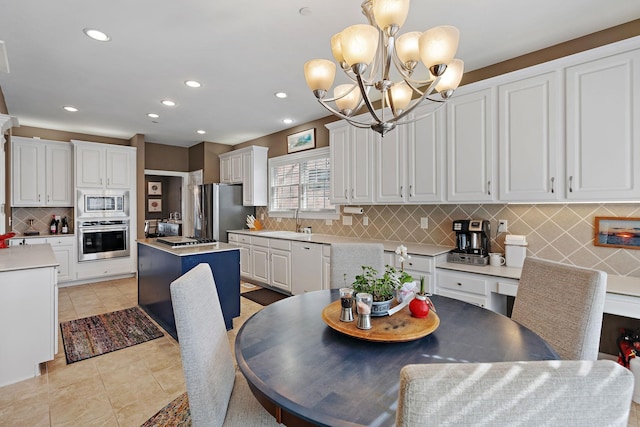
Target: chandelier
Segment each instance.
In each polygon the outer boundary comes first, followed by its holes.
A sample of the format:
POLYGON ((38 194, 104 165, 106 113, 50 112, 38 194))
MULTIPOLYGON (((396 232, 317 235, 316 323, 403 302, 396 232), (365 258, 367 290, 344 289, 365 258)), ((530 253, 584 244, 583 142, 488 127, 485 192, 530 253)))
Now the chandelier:
POLYGON ((408 16, 409 0, 365 0, 360 7, 370 24, 351 25, 331 38, 331 47, 333 56, 352 83, 337 85, 333 91, 333 98, 325 97, 335 81, 336 66, 334 62, 324 59, 316 59, 306 62, 304 66, 305 80, 320 104, 332 113, 357 127, 370 128, 382 135, 399 125, 413 122, 425 116, 411 118, 407 115, 425 100, 442 103, 449 99, 461 81, 464 64, 462 60, 454 58, 458 46, 459 30, 451 26, 438 26, 423 32, 408 32, 398 37, 397 33, 408 16), (382 107, 379 112, 374 109, 370 92, 373 87, 379 92, 382 107), (353 116, 364 104, 371 116, 368 121, 356 120, 353 116), (420 63, 424 64, 423 76, 417 77, 416 68, 420 63), (397 81, 391 81, 397 76, 397 81))

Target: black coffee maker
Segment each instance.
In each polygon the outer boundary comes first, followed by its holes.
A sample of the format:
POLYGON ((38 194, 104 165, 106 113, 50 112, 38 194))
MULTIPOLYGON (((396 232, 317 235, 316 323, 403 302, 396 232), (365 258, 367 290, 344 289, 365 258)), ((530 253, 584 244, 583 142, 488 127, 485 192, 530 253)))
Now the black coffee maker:
POLYGON ((488 264, 488 255, 490 252, 490 222, 487 220, 454 220, 452 227, 456 234, 456 248, 451 251, 448 257, 448 261, 484 265, 488 264))

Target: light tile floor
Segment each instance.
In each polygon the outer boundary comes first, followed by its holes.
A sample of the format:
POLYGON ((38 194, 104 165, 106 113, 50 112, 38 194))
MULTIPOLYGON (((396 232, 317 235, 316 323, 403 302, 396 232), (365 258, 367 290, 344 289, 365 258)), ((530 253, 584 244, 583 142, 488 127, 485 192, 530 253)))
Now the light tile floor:
MULTIPOLYGON (((54 360, 47 363, 40 377, 0 388, 0 426, 139 426, 185 390, 178 343, 166 334, 161 338, 101 356, 67 365, 65 359, 61 337, 59 343, 59 351, 54 360)), ((59 295, 59 318, 61 322, 131 307, 137 305, 137 285, 135 279, 124 279, 71 287, 61 288, 59 295)), ((241 317, 234 319, 234 329, 228 332, 232 349, 237 331, 243 322, 263 306, 241 297, 241 317)), ((632 404, 628 427, 640 427, 640 405, 632 404)), ((246 291, 255 289, 241 288, 246 291)))
MULTIPOLYGON (((139 426, 168 403, 184 392, 185 388, 178 343, 167 334, 160 338, 121 350, 67 365, 62 340, 59 333, 59 350, 54 360, 46 364, 40 377, 0 388, 0 426, 139 426)), ((61 288, 59 294, 59 322, 66 321, 127 308, 137 305, 137 281, 133 278, 61 288)), ((241 298, 241 317, 234 319, 234 329, 228 332, 230 343, 233 347, 236 332, 245 320, 263 307, 245 298, 241 298)))

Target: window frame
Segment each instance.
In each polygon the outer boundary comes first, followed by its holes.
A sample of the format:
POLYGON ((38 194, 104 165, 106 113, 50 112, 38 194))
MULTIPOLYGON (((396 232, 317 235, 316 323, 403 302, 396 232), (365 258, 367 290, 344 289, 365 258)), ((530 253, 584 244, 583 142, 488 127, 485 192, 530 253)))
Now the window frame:
MULTIPOLYGON (((272 206, 271 202, 273 197, 272 174, 273 168, 288 164, 296 163, 300 164, 309 161, 317 159, 330 159, 330 152, 329 147, 323 147, 321 148, 269 158, 268 163, 268 183, 269 199, 267 209, 268 217, 279 218, 295 218, 296 214, 296 209, 282 210, 272 210, 272 206)), ((298 218, 305 219, 314 219, 339 220, 340 216, 340 206, 335 204, 335 211, 322 211, 300 210, 298 213, 298 218)), ((298 191, 298 202, 300 203, 302 192, 298 191)), ((302 187, 301 182, 297 186, 302 187)))

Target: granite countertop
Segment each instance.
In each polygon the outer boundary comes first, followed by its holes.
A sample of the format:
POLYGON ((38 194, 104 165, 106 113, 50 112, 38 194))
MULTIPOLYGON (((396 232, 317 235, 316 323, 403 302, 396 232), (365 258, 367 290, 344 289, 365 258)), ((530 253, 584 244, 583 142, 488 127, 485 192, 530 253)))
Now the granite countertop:
POLYGON ((363 239, 350 237, 320 234, 316 233, 311 234, 282 231, 267 230, 251 231, 243 228, 242 230, 228 230, 229 233, 241 234, 260 237, 284 239, 284 240, 303 241, 321 244, 344 243, 380 243, 384 245, 384 250, 394 252, 399 244, 404 244, 407 248, 407 252, 414 255, 435 256, 448 253, 453 247, 440 246, 427 244, 407 243, 396 241, 392 241, 373 239, 363 239))
POLYGON ((36 244, 32 245, 21 245, 0 249, 0 272, 39 268, 50 267, 55 267, 59 265, 51 246, 48 244, 36 244))
POLYGON ((138 239, 137 242, 144 245, 148 246, 179 256, 186 256, 200 254, 220 252, 234 250, 238 250, 238 247, 222 242, 218 242, 201 246, 187 246, 176 248, 172 248, 165 244, 157 242, 157 238, 146 238, 144 239, 138 239))

